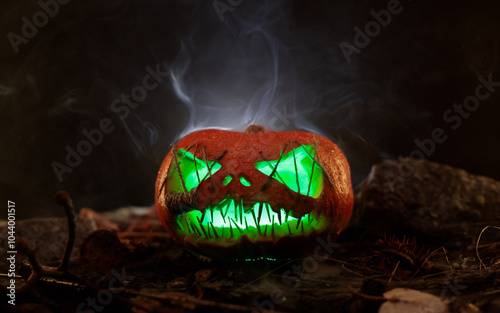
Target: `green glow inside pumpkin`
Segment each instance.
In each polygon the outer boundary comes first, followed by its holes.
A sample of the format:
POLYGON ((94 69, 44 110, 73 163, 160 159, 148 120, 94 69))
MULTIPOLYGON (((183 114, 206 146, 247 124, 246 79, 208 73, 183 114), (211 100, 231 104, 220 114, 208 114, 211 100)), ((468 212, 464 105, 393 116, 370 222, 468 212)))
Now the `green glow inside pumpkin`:
POLYGON ((278 160, 256 162, 255 167, 261 172, 276 179, 294 191, 303 195, 310 196, 317 199, 321 194, 323 187, 323 173, 322 169, 315 161, 314 157, 315 151, 313 146, 309 145, 302 145, 290 151, 278 160))
POLYGON ((251 186, 251 184, 246 178, 242 176, 241 178, 240 176, 240 180, 241 184, 247 187, 251 186))
MULTIPOLYGON (((296 219, 291 212, 286 212, 282 207, 278 212, 274 212, 268 203, 256 203, 251 206, 244 206, 241 201, 237 202, 228 196, 222 201, 213 207, 209 206, 202 212, 195 209, 176 216, 175 223, 179 226, 175 231, 183 237, 190 236, 202 240, 217 240, 221 243, 233 243, 243 236, 255 241, 260 240, 268 240, 288 236, 300 236, 307 235, 314 231, 321 231, 327 227, 327 223, 323 217, 312 212, 296 219)), ((323 189, 323 170, 315 161, 315 148, 310 145, 302 145, 281 156, 279 160, 267 160, 256 162, 255 168, 261 172, 275 179, 297 193, 315 198, 319 197, 323 189)), ((176 193, 188 192, 199 185, 203 181, 219 170, 221 166, 218 162, 199 159, 187 150, 180 149, 175 152, 175 158, 172 162, 172 168, 167 177, 167 192, 176 193)), ((238 178, 241 184, 248 187, 253 184, 242 176, 238 178)), ((226 187, 234 178, 229 175, 223 179, 222 183, 226 187)))
POLYGON ((224 186, 227 186, 232 180, 233 179, 232 176, 229 175, 225 177, 223 181, 224 186))
POLYGON ((187 151, 179 148, 176 152, 177 161, 172 162, 174 165, 167 177, 167 191, 176 193, 183 192, 188 192, 197 187, 200 183, 219 170, 221 166, 218 162, 198 159, 194 155, 187 151), (182 182, 184 181, 185 191, 182 182), (178 175, 180 171, 181 175, 178 175))
POLYGON ((194 210, 178 215, 175 220, 179 228, 180 233, 185 236, 194 236, 204 240, 219 239, 223 239, 229 243, 237 240, 244 235, 253 240, 272 239, 285 236, 306 235, 315 230, 322 230, 326 225, 326 221, 322 216, 311 213, 298 218, 293 217, 282 208, 280 209, 279 213, 273 211, 270 205, 265 203, 256 203, 250 207, 244 207, 241 202, 237 202, 229 197, 213 207, 207 207, 203 213, 198 210, 194 210))

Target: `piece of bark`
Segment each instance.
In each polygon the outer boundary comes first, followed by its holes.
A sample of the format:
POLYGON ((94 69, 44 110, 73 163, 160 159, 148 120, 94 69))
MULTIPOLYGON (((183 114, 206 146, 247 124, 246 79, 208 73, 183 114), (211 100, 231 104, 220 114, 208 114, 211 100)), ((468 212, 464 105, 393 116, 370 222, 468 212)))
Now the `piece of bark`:
MULTIPOLYGON (((474 245, 482 229, 488 225, 500 225, 500 182, 490 178, 471 174, 461 169, 421 159, 416 167, 409 158, 401 158, 396 160, 386 160, 372 167, 371 173, 355 190, 355 203, 360 225, 372 231, 383 233, 397 230, 410 233, 421 234, 448 248, 470 247, 474 245)), ((500 232, 493 232, 484 233, 481 244, 500 241, 500 232)))
POLYGON ((124 259, 128 252, 127 248, 122 244, 115 231, 107 229, 98 229, 84 238, 83 242, 80 246, 80 260, 83 266, 86 268, 103 272, 107 272, 116 267, 124 261, 124 259))
POLYGON ((108 229, 116 231, 119 231, 120 229, 118 225, 95 211, 89 208, 82 208, 79 213, 78 217, 94 221, 96 223, 97 229, 108 229))

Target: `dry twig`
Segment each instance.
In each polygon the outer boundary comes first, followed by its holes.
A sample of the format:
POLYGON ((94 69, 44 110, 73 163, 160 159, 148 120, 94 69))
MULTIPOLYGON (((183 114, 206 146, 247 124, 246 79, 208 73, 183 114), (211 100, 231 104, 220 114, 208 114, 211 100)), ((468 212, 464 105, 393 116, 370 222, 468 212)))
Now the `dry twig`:
POLYGON ((355 295, 359 297, 371 300, 382 301, 386 301, 390 299, 383 297, 385 296, 377 296, 365 294, 358 291, 348 284, 347 287, 350 292, 355 295))
MULTIPOLYGON (((204 307, 210 307, 224 310, 241 312, 253 312, 257 309, 254 307, 249 307, 235 304, 219 302, 207 300, 198 299, 188 294, 173 292, 163 293, 158 295, 146 293, 129 289, 125 289, 124 291, 131 294, 142 296, 148 298, 163 301, 168 301, 174 305, 179 305, 183 307, 187 307, 191 309, 196 309, 197 306, 204 307)), ((287 312, 279 311, 275 310, 274 313, 285 313, 287 312)))
POLYGON ((479 262, 480 260, 479 270, 481 270, 484 265, 484 269, 486 269, 486 266, 482 260, 479 254, 479 243, 481 239, 482 235, 486 229, 490 228, 494 228, 500 230, 500 227, 494 226, 487 226, 483 228, 479 235, 478 239, 476 243, 476 254, 478 258, 479 262))
POLYGON ((65 212, 68 222, 68 236, 65 248, 63 257, 60 264, 58 268, 59 271, 66 272, 71 254, 73 249, 75 238, 76 222, 75 224, 76 217, 71 199, 66 191, 58 191, 54 197, 55 202, 63 208, 65 212))
POLYGON ((64 208, 68 221, 68 237, 62 259, 58 268, 54 267, 46 266, 40 263, 36 251, 31 245, 27 239, 22 237, 17 240, 16 247, 17 251, 27 256, 29 261, 22 262, 24 267, 30 270, 30 273, 26 280, 18 289, 19 292, 24 292, 30 289, 39 281, 42 276, 46 276, 56 278, 66 277, 78 282, 80 280, 76 277, 67 273, 67 268, 73 248, 75 239, 75 233, 76 225, 75 221, 76 217, 71 199, 66 191, 58 191, 54 197, 55 202, 64 208))

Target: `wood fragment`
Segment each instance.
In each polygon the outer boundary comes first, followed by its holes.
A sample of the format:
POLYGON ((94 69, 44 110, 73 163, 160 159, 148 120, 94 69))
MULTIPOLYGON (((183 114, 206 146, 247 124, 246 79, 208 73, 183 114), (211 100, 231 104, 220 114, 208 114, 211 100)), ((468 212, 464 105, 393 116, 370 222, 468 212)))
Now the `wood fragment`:
MULTIPOLYGON (((249 307, 236 304, 226 303, 200 299, 195 298, 192 296, 184 293, 172 292, 168 292, 160 294, 150 294, 142 292, 129 289, 123 289, 127 293, 145 297, 162 301, 169 301, 173 305, 179 305, 183 307, 188 307, 194 309, 198 306, 203 307, 208 307, 221 309, 226 310, 242 312, 255 312, 257 308, 253 307, 249 307)), ((286 313, 288 312, 282 311, 274 310, 274 313, 286 313)))

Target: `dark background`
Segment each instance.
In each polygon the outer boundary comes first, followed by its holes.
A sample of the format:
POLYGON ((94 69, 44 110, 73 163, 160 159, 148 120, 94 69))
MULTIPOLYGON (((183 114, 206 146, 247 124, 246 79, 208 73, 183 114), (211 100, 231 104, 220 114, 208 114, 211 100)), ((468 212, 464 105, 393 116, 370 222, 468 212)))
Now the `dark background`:
POLYGON ((369 11, 386 9, 388 1, 244 1, 219 18, 212 1, 108 0, 73 0, 59 8, 59 12, 15 53, 7 35, 12 32, 20 35, 25 16, 29 21, 40 8, 36 1, 2 1, 0 9, 0 192, 3 203, 8 199, 17 203, 17 218, 62 215, 51 199, 56 190, 65 189, 70 193, 77 207, 87 206, 100 211, 127 205, 147 206, 154 203, 154 182, 162 159, 179 136, 197 128, 214 126, 241 129, 252 121, 269 127, 276 108, 293 115, 286 127, 316 131, 336 141, 345 152, 351 165, 353 182, 357 183, 367 175, 371 166, 381 159, 407 155, 418 148, 413 141, 429 138, 434 127, 444 128, 449 138, 427 158, 500 180, 499 112, 499 91, 495 92, 454 131, 443 119, 444 112, 474 93, 478 75, 486 77, 492 72, 494 81, 500 81, 498 67, 500 22, 498 1, 400 1, 404 11, 391 17, 391 22, 358 54, 353 54, 351 64, 346 61, 339 46, 341 42, 353 43, 356 25, 362 29, 373 19, 369 11), (97 128, 103 118, 110 118, 116 128, 70 173, 64 174, 61 183, 50 166, 54 162, 65 163, 66 145, 75 148, 84 137, 81 131, 97 128), (122 121, 109 105, 122 94, 129 94, 134 86, 141 85, 147 65, 154 69, 158 65, 170 75, 122 121), (182 102, 178 95, 181 90, 186 96, 182 102), (174 89, 174 80, 184 89, 174 89))

